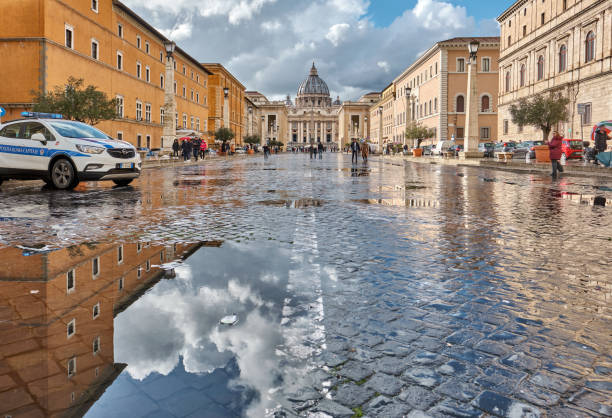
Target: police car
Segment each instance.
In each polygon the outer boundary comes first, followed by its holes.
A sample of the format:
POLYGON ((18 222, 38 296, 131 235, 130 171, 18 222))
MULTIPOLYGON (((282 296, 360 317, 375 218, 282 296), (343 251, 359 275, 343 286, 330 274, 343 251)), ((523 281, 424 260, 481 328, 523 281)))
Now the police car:
POLYGON ((123 186, 127 185, 140 175, 141 163, 140 157, 135 148, 129 143, 113 139, 99 130, 87 124, 63 119, 62 115, 31 112, 22 112, 23 119, 8 122, 0 126, 0 184, 6 179, 42 179, 48 184, 58 189, 72 189, 81 181, 111 180, 118 185, 123 186))

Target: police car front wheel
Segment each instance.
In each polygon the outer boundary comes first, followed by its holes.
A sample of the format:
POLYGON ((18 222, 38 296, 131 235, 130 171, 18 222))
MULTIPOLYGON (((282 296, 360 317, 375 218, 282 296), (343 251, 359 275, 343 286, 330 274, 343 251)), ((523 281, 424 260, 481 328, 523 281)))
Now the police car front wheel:
POLYGON ((78 180, 76 176, 75 171, 72 165, 68 160, 64 159, 60 159, 55 161, 51 169, 51 180, 54 187, 58 189, 63 190, 73 188, 78 184, 78 180))

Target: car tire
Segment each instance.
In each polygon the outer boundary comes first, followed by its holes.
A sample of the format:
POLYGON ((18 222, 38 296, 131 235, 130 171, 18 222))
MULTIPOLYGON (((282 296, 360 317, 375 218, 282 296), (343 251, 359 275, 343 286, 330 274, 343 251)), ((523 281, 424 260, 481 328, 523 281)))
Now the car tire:
POLYGON ((2 185, 2 184, 4 180, 5 179, 0 178, 0 185, 2 185))
POLYGON ((61 190, 67 190, 72 189, 77 186, 79 182, 73 166, 70 161, 64 158, 60 158, 53 163, 50 173, 51 177, 51 185, 55 188, 61 190))
POLYGON ((119 180, 113 180, 113 181, 117 186, 121 186, 121 187, 129 185, 133 180, 134 179, 121 179, 119 180))

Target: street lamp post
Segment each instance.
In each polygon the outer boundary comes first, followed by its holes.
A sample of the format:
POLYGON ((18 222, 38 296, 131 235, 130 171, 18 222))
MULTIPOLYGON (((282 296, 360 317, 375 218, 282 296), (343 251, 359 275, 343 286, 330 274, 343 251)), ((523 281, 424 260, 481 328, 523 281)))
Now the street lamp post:
MULTIPOLYGON (((411 93, 412 89, 406 85, 405 90, 406 103, 405 107, 406 113, 406 119, 405 117, 406 122, 405 127, 408 128, 408 123, 412 122, 411 113, 411 93)), ((415 144, 414 143, 415 139, 413 137, 411 140, 411 148, 415 148, 415 144)), ((406 140, 406 136, 404 131, 404 141, 406 140)))
POLYGON ((253 110, 252 106, 249 106, 248 109, 248 119, 247 124, 248 124, 247 129, 247 133, 250 137, 252 134, 252 124, 253 110))
POLYGON ((223 91, 224 96, 223 111, 223 121, 224 127, 229 128, 230 128, 229 113, 229 103, 228 99, 229 93, 229 88, 224 86, 223 91))
POLYGON ((379 149, 382 153, 383 147, 383 140, 382 142, 383 136, 383 106, 379 106, 378 110, 379 116, 379 130, 378 141, 379 149))
POLYGON ((260 139, 262 147, 266 142, 264 142, 264 136, 265 130, 264 132, 265 117, 263 114, 261 117, 261 137, 260 139))
POLYGON ((468 45, 469 54, 470 52, 468 67, 467 96, 467 102, 466 123, 465 121, 466 129, 464 143, 464 150, 461 154, 461 158, 482 158, 484 154, 478 151, 479 139, 478 108, 477 70, 477 54, 480 43, 476 40, 472 40, 468 45))
POLYGON ((161 145, 162 149, 167 150, 171 149, 173 141, 176 139, 176 111, 177 113, 176 98, 174 92, 174 59, 173 54, 177 45, 171 41, 166 41, 164 45, 166 53, 165 74, 164 85, 164 116, 162 138, 161 145))

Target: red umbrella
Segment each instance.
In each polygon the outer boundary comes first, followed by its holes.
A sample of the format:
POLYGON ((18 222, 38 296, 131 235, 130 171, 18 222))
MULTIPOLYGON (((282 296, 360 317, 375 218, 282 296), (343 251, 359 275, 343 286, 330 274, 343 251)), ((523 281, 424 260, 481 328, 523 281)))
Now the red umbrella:
POLYGON ((185 141, 189 141, 193 139, 190 137, 183 137, 178 140, 185 141))

